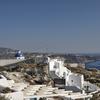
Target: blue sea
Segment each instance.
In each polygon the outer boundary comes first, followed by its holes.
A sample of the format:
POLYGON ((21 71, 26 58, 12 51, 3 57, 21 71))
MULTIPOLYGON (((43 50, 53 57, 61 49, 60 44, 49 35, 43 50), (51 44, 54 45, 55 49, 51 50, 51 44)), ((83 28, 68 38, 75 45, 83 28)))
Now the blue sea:
POLYGON ((90 68, 95 68, 100 70, 100 60, 95 60, 97 61, 93 61, 91 62, 85 63, 85 65, 87 69, 90 68))

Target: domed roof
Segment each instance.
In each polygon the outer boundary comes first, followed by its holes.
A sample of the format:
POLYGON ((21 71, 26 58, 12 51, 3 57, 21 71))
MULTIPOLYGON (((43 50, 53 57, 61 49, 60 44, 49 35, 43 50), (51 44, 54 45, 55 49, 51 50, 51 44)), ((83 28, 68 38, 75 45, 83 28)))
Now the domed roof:
POLYGON ((16 52, 15 57, 22 57, 23 55, 21 51, 17 51, 17 54, 16 52))

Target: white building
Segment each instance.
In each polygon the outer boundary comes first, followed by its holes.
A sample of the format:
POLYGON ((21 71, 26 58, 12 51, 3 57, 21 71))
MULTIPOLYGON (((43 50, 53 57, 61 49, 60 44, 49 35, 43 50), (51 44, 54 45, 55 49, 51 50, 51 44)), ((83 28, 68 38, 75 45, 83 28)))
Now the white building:
POLYGON ((5 96, 5 98, 8 98, 10 100, 23 100, 24 99, 23 92, 21 91, 15 91, 17 90, 13 89, 14 85, 15 84, 13 80, 8 80, 2 75, 0 75, 0 94, 1 96, 5 96), (5 89, 8 88, 14 91, 11 92, 3 93, 1 92, 5 89))
POLYGON ((5 87, 9 87, 15 82, 12 80, 8 80, 2 75, 0 75, 0 86, 5 87))
POLYGON ((24 60, 25 58, 20 50, 18 51, 17 52, 15 56, 17 60, 18 59, 24 60))
POLYGON ((87 85, 85 81, 84 80, 84 76, 82 75, 73 73, 68 69, 64 66, 64 61, 60 59, 52 59, 48 58, 49 70, 49 72, 54 72, 54 74, 50 74, 52 75, 51 76, 53 75, 54 78, 54 75, 55 74, 55 76, 57 76, 61 79, 65 79, 65 86, 68 88, 73 86, 79 89, 81 90, 79 91, 85 92, 83 91, 87 89, 84 87, 88 87, 86 86, 88 85, 90 88, 89 87, 90 91, 95 91, 99 88, 95 85, 95 86, 88 83, 88 84, 87 85))

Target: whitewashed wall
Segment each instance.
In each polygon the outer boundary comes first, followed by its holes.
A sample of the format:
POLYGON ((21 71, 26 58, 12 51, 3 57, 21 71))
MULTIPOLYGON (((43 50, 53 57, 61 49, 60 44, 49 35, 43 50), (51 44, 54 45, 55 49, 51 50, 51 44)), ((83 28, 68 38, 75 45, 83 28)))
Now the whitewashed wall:
POLYGON ((0 77, 0 86, 5 87, 11 87, 11 85, 15 82, 12 80, 8 80, 2 75, 0 75, 1 79, 0 77))
POLYGON ((24 100, 24 97, 22 92, 15 92, 11 93, 8 93, 4 95, 5 97, 11 100, 24 100))
POLYGON ((76 74, 72 74, 69 76, 68 83, 70 86, 75 86, 81 89, 82 88, 83 88, 84 79, 83 75, 76 75, 78 74, 74 75, 76 74))

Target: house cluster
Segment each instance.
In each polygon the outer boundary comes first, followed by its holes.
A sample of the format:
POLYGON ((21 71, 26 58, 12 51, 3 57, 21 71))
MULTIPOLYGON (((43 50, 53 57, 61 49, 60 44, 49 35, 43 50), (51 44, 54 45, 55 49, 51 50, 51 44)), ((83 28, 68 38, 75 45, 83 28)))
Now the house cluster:
POLYGON ((5 77, 6 76, 0 75, 0 95, 10 99, 11 100, 40 100, 44 98, 46 99, 44 100, 54 100, 58 97, 63 99, 64 100, 75 100, 77 99, 90 100, 91 97, 93 92, 97 92, 99 89, 98 87, 88 82, 84 81, 84 76, 82 75, 77 74, 73 73, 64 66, 64 61, 61 59, 54 59, 48 58, 48 70, 50 74, 50 77, 52 77, 54 81, 55 79, 59 81, 59 80, 63 79, 65 81, 64 83, 64 87, 59 89, 59 87, 55 87, 49 86, 45 84, 39 85, 32 85, 23 81, 22 83, 13 81, 15 80, 10 80, 5 77), (86 91, 88 90, 88 94, 86 91), (88 86, 88 89, 87 88, 88 86))
POLYGON ((2 75, 0 75, 0 94, 1 96, 5 96, 5 98, 9 98, 11 100, 40 100, 40 98, 46 98, 46 100, 56 100, 53 98, 57 97, 61 97, 65 100, 74 100, 80 98, 84 98, 88 99, 92 97, 92 95, 83 94, 79 93, 80 92, 75 93, 72 91, 66 91, 63 89, 59 89, 56 87, 49 86, 43 85, 32 85, 25 83, 16 83, 12 80, 7 80, 7 78, 6 78, 2 75))
MULTIPOLYGON (((58 80, 58 81, 62 79, 62 80, 66 81, 64 83, 64 87, 62 87, 66 90, 76 91, 82 93, 82 94, 89 93, 91 94, 96 92, 100 91, 100 88, 93 84, 91 84, 91 83, 84 80, 84 76, 80 74, 78 74, 71 72, 68 68, 64 66, 64 60, 59 58, 55 58, 55 59, 48 58, 49 71, 50 75, 52 78, 52 79, 57 80, 58 80)), ((59 85, 59 82, 58 83, 59 85)))

